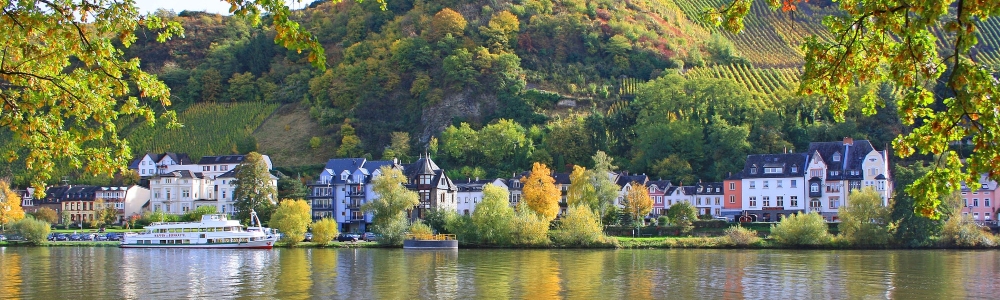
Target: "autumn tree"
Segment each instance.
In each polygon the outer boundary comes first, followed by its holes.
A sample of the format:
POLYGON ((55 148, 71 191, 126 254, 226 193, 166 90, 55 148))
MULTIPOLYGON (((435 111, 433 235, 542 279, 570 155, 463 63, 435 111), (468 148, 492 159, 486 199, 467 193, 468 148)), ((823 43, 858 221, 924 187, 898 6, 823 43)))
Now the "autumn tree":
POLYGON ((449 34, 450 34, 454 37, 458 37, 463 35, 467 22, 465 18, 459 13, 449 8, 444 8, 433 16, 431 23, 434 39, 439 39, 449 34))
POLYGON ((570 175, 570 185, 567 190, 567 204, 570 206, 579 205, 583 205, 595 211, 600 209, 596 193, 595 186, 591 183, 589 171, 584 167, 574 165, 572 173, 570 175))
POLYGON ((251 224, 250 219, 251 211, 256 212, 261 222, 266 222, 269 218, 277 193, 275 186, 272 183, 272 176, 269 171, 267 166, 261 154, 254 152, 245 155, 244 161, 235 167, 234 172, 235 179, 230 182, 234 188, 233 192, 234 206, 236 218, 240 220, 243 224, 251 224))
MULTIPOLYGON (((899 1, 878 0, 874 1, 838 1, 842 13, 833 14, 824 20, 833 38, 809 37, 804 42, 805 64, 799 91, 804 94, 817 94, 830 103, 830 109, 836 120, 843 121, 851 100, 850 93, 856 88, 875 83, 892 83, 896 88, 892 93, 898 101, 898 112, 903 125, 915 127, 894 140, 893 147, 900 158, 906 158, 917 153, 938 155, 939 162, 935 168, 906 188, 906 192, 914 198, 914 209, 921 214, 935 219, 942 215, 941 198, 959 189, 963 180, 971 187, 977 187, 980 174, 988 174, 992 180, 1000 180, 1000 172, 995 172, 1000 159, 1000 118, 994 110, 1000 105, 1000 83, 985 62, 974 60, 974 50, 983 36, 983 20, 1000 16, 1000 1, 899 1), (973 147, 967 156, 939 154, 957 154, 951 145, 967 143, 973 147)), ((708 14, 709 20, 737 33, 743 29, 743 18, 750 10, 751 0, 735 0, 729 4, 708 14)), ((868 91, 860 100, 864 113, 870 115, 886 104, 872 91, 868 91)), ((769 1, 773 7, 794 10, 804 0, 769 1)))
POLYGON ((586 205, 582 204, 571 204, 568 209, 567 213, 559 221, 555 231, 552 232, 553 239, 557 244, 567 246, 586 246, 607 241, 607 238, 603 232, 603 228, 599 217, 596 212, 586 205))
POLYGON ((511 49, 511 45, 517 44, 515 39, 519 31, 519 20, 515 15, 505 10, 493 15, 487 26, 480 26, 479 29, 481 33, 487 37, 487 44, 492 50, 503 51, 507 51, 511 49))
POLYGON ((386 160, 390 160, 394 158, 400 159, 402 161, 409 161, 410 148, 410 134, 407 132, 394 132, 390 134, 390 144, 383 152, 382 159, 386 160))
MULTIPOLYGON (((164 127, 176 127, 176 112, 166 111, 158 118, 153 109, 170 105, 170 92, 164 83, 144 70, 138 58, 127 59, 122 48, 129 48, 137 39, 136 33, 148 29, 159 43, 184 33, 178 22, 165 19, 155 14, 141 15, 135 1, 82 1, 4 1, 0 31, 0 48, 7 50, 0 68, 0 125, 14 136, 10 142, 30 151, 23 154, 8 152, 2 154, 4 161, 22 160, 39 195, 44 196, 44 183, 51 178, 57 164, 92 174, 109 174, 125 171, 133 153, 120 131, 121 120, 135 118, 149 125, 159 121, 164 127)), ((259 25, 264 15, 276 33, 274 40, 289 49, 298 51, 307 50, 306 58, 321 70, 326 65, 324 49, 313 35, 290 18, 291 10, 281 1, 248 1, 226 0, 233 15, 246 17, 253 26, 259 25)))
POLYGON ((554 185, 555 179, 551 176, 551 172, 546 165, 535 162, 530 175, 521 179, 523 184, 522 191, 524 201, 528 208, 550 221, 556 218, 559 211, 560 190, 554 185))
POLYGON ((36 219, 40 220, 45 221, 51 224, 57 224, 59 220, 58 214, 53 209, 46 207, 42 207, 32 214, 36 219))
POLYGON ((395 244, 402 243, 403 234, 407 227, 406 212, 419 204, 419 195, 415 192, 408 189, 404 186, 408 180, 401 170, 388 166, 380 167, 380 174, 372 179, 372 190, 379 197, 361 206, 363 211, 373 213, 373 221, 374 231, 382 235, 379 242, 385 244, 395 244))
POLYGON ((294 245, 302 241, 307 230, 311 222, 311 217, 312 213, 310 204, 304 200, 299 199, 297 200, 288 200, 282 201, 274 212, 269 225, 283 233, 282 240, 290 245, 294 245))
POLYGON ((350 123, 350 119, 346 119, 340 128, 340 134, 342 138, 340 146, 337 151, 338 156, 343 157, 360 157, 362 154, 361 142, 360 138, 356 135, 354 127, 350 123))
POLYGON ((339 233, 338 226, 337 222, 331 218, 325 218, 313 222, 312 226, 312 232, 313 234, 312 241, 320 245, 326 245, 330 243, 339 233))
POLYGON ((508 200, 509 194, 506 189, 490 184, 483 186, 483 200, 477 206, 471 217, 471 223, 475 229, 475 238, 481 243, 495 245, 504 245, 511 242, 512 223, 515 217, 515 213, 508 200))
POLYGON ((652 210, 652 201, 648 193, 646 186, 638 182, 633 181, 629 185, 629 189, 627 190, 622 203, 625 208, 625 210, 633 220, 633 223, 637 228, 644 224, 644 217, 652 210))
POLYGON ((840 233, 845 239, 858 246, 875 247, 885 246, 889 243, 891 236, 889 228, 890 224, 890 208, 882 204, 882 199, 878 192, 871 187, 866 187, 860 190, 851 190, 848 203, 840 209, 839 216, 841 222, 839 226, 840 233))
POLYGON ((24 218, 25 214, 21 206, 21 197, 15 192, 10 189, 9 183, 5 180, 0 180, 0 230, 7 224, 16 222, 24 218))

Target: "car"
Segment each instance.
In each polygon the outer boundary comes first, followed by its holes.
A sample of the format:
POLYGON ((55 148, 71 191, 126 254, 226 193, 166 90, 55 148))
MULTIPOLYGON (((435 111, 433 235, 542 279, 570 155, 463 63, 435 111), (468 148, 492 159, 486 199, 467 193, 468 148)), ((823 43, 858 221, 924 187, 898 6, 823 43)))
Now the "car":
POLYGON ((94 239, 94 234, 81 234, 81 240, 84 241, 93 241, 94 239))
POLYGON ((6 241, 7 239, 7 237, 1 234, 0 235, 0 241, 6 241))
POLYGON ((380 239, 380 235, 370 232, 366 232, 361 236, 362 240, 371 242, 373 241, 377 241, 380 239))
POLYGON ((339 242, 357 242, 359 239, 358 235, 345 233, 340 233, 342 234, 338 235, 337 240, 339 242))
POLYGON ((81 241, 82 239, 82 235, 78 234, 71 234, 69 237, 69 241, 81 241))
POLYGON ((97 241, 107 241, 109 240, 107 236, 105 235, 97 235, 95 239, 97 241))
POLYGON ((122 235, 117 233, 107 233, 106 236, 107 240, 112 241, 119 241, 122 239, 122 235))
POLYGON ((303 242, 311 242, 313 237, 312 233, 305 233, 303 242))
POLYGON ((67 241, 69 240, 69 236, 65 234, 59 233, 61 234, 57 234, 55 238, 55 241, 67 241))
POLYGON ((57 236, 60 235, 57 233, 50 233, 47 238, 48 241, 55 241, 57 236))

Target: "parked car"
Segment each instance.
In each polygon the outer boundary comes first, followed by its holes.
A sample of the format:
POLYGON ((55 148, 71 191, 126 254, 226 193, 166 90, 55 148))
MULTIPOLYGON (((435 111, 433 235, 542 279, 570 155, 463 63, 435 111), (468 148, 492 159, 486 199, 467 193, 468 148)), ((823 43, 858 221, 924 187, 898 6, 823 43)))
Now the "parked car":
POLYGON ((69 236, 65 234, 59 233, 61 234, 57 234, 55 238, 55 241, 67 241, 69 240, 69 236))
POLYGON ((370 232, 366 232, 361 236, 362 238, 362 240, 370 242, 377 241, 380 239, 380 235, 370 232))
POLYGON ((56 233, 50 233, 47 238, 48 241, 55 241, 58 234, 56 233))
POLYGON ((71 234, 69 237, 69 241, 81 241, 82 239, 82 235, 78 234, 71 234))
POLYGON ((97 241, 107 241, 109 240, 107 236, 108 235, 97 235, 95 239, 97 241))
POLYGON ((123 235, 122 235, 118 233, 107 233, 106 236, 107 240, 112 241, 119 241, 121 240, 123 235))
POLYGON ((354 234, 344 233, 340 233, 342 234, 338 235, 337 240, 339 242, 348 242, 348 241, 352 242, 356 242, 359 240, 359 236, 354 234))
POLYGON ((311 242, 313 237, 312 233, 308 233, 307 231, 304 236, 304 242, 311 242))
POLYGON ((93 241, 94 239, 94 234, 81 234, 81 240, 84 241, 93 241))

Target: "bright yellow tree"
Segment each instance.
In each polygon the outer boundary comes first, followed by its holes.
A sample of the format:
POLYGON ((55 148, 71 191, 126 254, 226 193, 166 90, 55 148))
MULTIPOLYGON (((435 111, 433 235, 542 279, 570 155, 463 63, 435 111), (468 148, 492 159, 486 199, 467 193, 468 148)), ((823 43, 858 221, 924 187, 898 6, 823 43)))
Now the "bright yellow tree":
POLYGON ((637 182, 633 181, 625 195, 623 202, 626 212, 628 212, 633 219, 633 223, 638 227, 643 222, 644 218, 652 209, 652 201, 648 193, 646 186, 637 182))
POLYGON ((312 224, 312 230, 313 236, 312 241, 320 245, 326 245, 332 241, 339 233, 336 221, 331 218, 323 218, 323 219, 316 221, 312 224))
POLYGON ((567 191, 567 202, 570 207, 579 204, 586 205, 592 209, 598 209, 599 205, 596 193, 595 186, 591 183, 589 171, 584 167, 575 165, 573 171, 570 175, 570 179, 571 183, 567 191))
POLYGON ((560 197, 560 192, 556 187, 554 183, 555 181, 548 167, 544 164, 535 162, 531 174, 527 177, 522 178, 524 199, 529 209, 546 218, 547 222, 553 220, 558 213, 559 209, 558 201, 560 197))
POLYGON ((9 183, 4 180, 0 180, 0 226, 19 221, 25 217, 25 214, 21 206, 21 197, 9 188, 9 183))
POLYGON ((270 225, 284 234, 283 241, 293 245, 303 240, 306 231, 311 222, 311 208, 308 202, 304 200, 284 200, 279 204, 270 221, 270 225))

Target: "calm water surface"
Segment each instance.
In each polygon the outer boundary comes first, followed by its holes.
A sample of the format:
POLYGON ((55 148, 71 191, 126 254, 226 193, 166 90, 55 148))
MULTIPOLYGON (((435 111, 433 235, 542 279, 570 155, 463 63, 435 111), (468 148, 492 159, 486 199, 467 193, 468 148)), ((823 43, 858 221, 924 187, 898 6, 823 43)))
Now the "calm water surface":
POLYGON ((808 251, 750 250, 494 250, 416 251, 393 249, 298 249, 240 250, 77 248, 65 247, 42 248, 0 247, 0 298, 49 299, 170 299, 193 298, 302 299, 318 298, 351 299, 506 299, 511 298, 544 299, 558 298, 583 299, 945 299, 996 299, 1000 293, 1000 251, 808 251))

